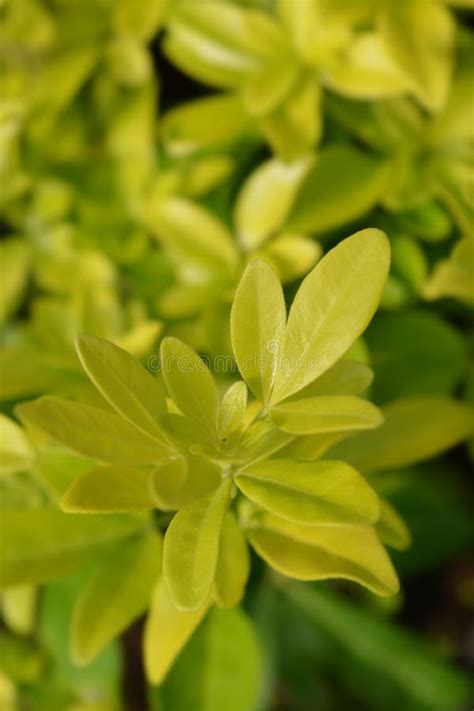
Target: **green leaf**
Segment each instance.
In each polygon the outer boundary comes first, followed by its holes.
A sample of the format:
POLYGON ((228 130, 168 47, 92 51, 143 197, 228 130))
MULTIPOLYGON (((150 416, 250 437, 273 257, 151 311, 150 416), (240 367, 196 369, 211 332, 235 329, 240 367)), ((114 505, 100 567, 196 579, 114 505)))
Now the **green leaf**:
POLYGON ((438 315, 427 311, 417 310, 406 313, 379 314, 369 328, 366 335, 371 354, 371 361, 375 374, 373 389, 374 397, 379 402, 389 401, 397 397, 416 395, 450 395, 460 381, 466 368, 466 349, 461 335, 438 315))
POLYGON ((250 570, 250 558, 246 541, 241 529, 234 515, 229 510, 224 520, 221 536, 215 578, 214 592, 217 603, 223 607, 234 607, 239 604, 243 597, 250 570))
POLYGON ((261 117, 259 122, 261 130, 273 151, 285 160, 292 161, 308 154, 321 137, 322 125, 322 113, 321 106, 322 92, 312 73, 301 75, 286 97, 283 103, 279 106, 269 115, 261 117))
POLYGON ((237 429, 241 424, 245 415, 247 404, 247 388, 244 382, 238 381, 230 386, 224 395, 221 403, 218 418, 218 434, 220 439, 225 439, 237 429))
POLYGON ((233 88, 239 86, 253 75, 262 65, 260 55, 273 49, 267 35, 255 30, 251 23, 259 20, 265 26, 271 23, 271 18, 259 12, 250 12, 244 8, 233 5, 219 3, 214 6, 211 14, 202 5, 180 4, 172 14, 167 24, 169 34, 164 43, 165 53, 174 63, 188 74, 202 82, 222 88, 233 88))
POLYGON ((147 677, 151 684, 161 684, 175 660, 209 609, 209 601, 205 602, 200 608, 194 611, 181 611, 175 605, 169 593, 164 579, 160 578, 153 594, 151 609, 145 625, 144 638, 144 660, 147 677))
POLYGON ((3 324, 18 307, 27 281, 31 257, 29 248, 27 243, 23 241, 15 239, 8 239, 1 243, 0 248, 0 324, 3 324))
POLYGON ((273 459, 254 464, 235 475, 235 482, 245 495, 272 513, 294 522, 314 525, 323 523, 338 524, 374 522, 379 518, 379 504, 377 495, 355 469, 339 461, 303 462, 281 459, 273 459))
POLYGON ((392 505, 386 499, 380 499, 380 517, 375 527, 377 534, 382 542, 386 545, 402 551, 408 548, 411 543, 411 534, 406 524, 392 505))
POLYGON ((148 220, 150 228, 162 245, 180 260, 194 263, 202 269, 214 271, 221 275, 233 275, 238 261, 238 254, 231 235, 223 223, 218 220, 214 215, 198 205, 184 199, 175 197, 169 197, 153 205, 148 220))
POLYGON ((433 457, 468 438, 474 431, 473 409, 450 398, 434 397, 405 398, 394 401, 382 409, 385 419, 384 423, 376 430, 359 434, 338 445, 328 453, 331 459, 336 457, 347 461, 361 470, 389 469, 404 466, 433 457))
POLYGON ((294 436, 284 432, 275 427, 269 418, 265 418, 252 424, 245 433, 240 443, 239 452, 239 461, 250 463, 269 457, 290 442, 294 440, 294 436))
POLYGON ((389 243, 385 235, 377 230, 369 229, 361 231, 341 242, 321 260, 303 282, 292 304, 285 333, 272 399, 273 405, 300 390, 328 370, 363 332, 377 308, 389 269, 390 257, 389 243))
POLYGON ((37 587, 28 585, 19 586, 6 588, 1 594, 1 600, 2 618, 8 629, 20 635, 31 635, 35 627, 35 618, 37 598, 37 587))
POLYGON ((165 144, 171 153, 177 155, 186 155, 205 148, 211 148, 234 141, 249 130, 250 121, 243 110, 242 103, 238 97, 230 94, 221 94, 207 97, 182 104, 166 113, 163 117, 161 124, 161 130, 165 144))
POLYGON ((154 503, 149 484, 150 471, 117 465, 96 468, 75 479, 66 491, 61 500, 61 509, 68 513, 122 513, 147 510, 154 508, 154 503))
POLYGON ((163 394, 156 379, 132 356, 124 350, 104 339, 88 336, 80 336, 76 342, 77 351, 84 369, 98 389, 117 412, 134 425, 149 435, 160 440, 162 436, 156 422, 158 416, 167 410, 163 394))
POLYGON ((0 476, 14 473, 19 471, 23 471, 30 468, 33 462, 34 452, 32 447, 26 435, 20 426, 13 420, 0 413, 0 476))
POLYGON ((296 434, 305 434, 335 432, 369 429, 379 426, 383 421, 383 416, 379 409, 370 402, 361 398, 343 395, 330 395, 291 401, 279 405, 271 409, 271 417, 282 430, 296 434))
POLYGON ((379 36, 371 32, 361 32, 354 38, 344 59, 344 63, 329 70, 326 81, 329 88, 338 93, 354 99, 366 99, 370 100, 388 98, 406 93, 409 87, 409 82, 407 78, 391 58, 387 52, 379 36))
POLYGON ((234 218, 239 238, 245 250, 253 250, 261 244, 282 227, 289 212, 299 186, 311 163, 306 157, 293 162, 286 163, 276 158, 267 161, 259 166, 247 179, 243 185, 237 199, 234 210, 234 218))
POLYGON ((321 458, 334 445, 350 436, 352 432, 323 433, 310 435, 300 436, 290 441, 288 445, 279 452, 281 456, 293 459, 309 461, 313 461, 321 458))
POLYGON ((413 0, 409 3, 399 3, 383 6, 378 22, 381 37, 392 59, 406 76, 416 97, 421 101, 428 110, 435 111, 441 109, 446 101, 452 66, 452 53, 454 42, 455 26, 449 11, 440 4, 433 4, 426 13, 426 4, 421 0, 413 0))
POLYGON ((474 305, 474 289, 473 285, 474 273, 474 240, 470 237, 466 237, 458 242, 449 258, 440 260, 436 263, 433 271, 424 286, 423 293, 424 298, 431 301, 444 297, 453 297, 470 306, 474 305))
POLYGON ((284 575, 301 580, 318 580, 330 578, 341 578, 354 581, 366 587, 373 592, 382 596, 394 595, 398 590, 399 586, 396 574, 384 549, 371 527, 346 524, 305 526, 293 523, 269 514, 264 514, 249 531, 249 539, 258 554, 273 568, 284 575))
POLYGON ((183 415, 195 420, 205 428, 211 440, 214 441, 216 437, 218 409, 219 405, 216 385, 212 376, 205 364, 191 348, 176 338, 166 337, 161 344, 161 366, 164 380, 174 402, 183 415))
POLYGON ((129 35, 141 40, 146 41, 151 40, 158 29, 164 16, 168 4, 168 0, 145 0, 144 2, 136 3, 129 0, 119 0, 113 5, 112 18, 113 29, 119 34, 129 35))
POLYGON ((196 610, 204 604, 214 579, 219 549, 219 543, 223 521, 228 507, 232 482, 230 478, 223 482, 215 492, 184 507, 175 515, 166 533, 164 547, 163 568, 165 580, 175 605, 181 610, 196 610))
POLYGON ((233 350, 239 369, 247 383, 258 399, 267 404, 276 373, 285 326, 286 311, 282 288, 273 270, 262 260, 254 260, 247 266, 236 291, 231 313, 231 333, 233 350))
POLYGON ((304 180, 298 192, 286 225, 286 229, 297 232, 321 233, 341 226, 363 215, 378 202, 379 198, 386 192, 388 179, 388 164, 372 155, 347 144, 333 144, 322 149, 318 158, 304 180))
POLYGON ((283 233, 264 245, 263 249, 255 254, 256 257, 261 258, 269 263, 275 270, 283 283, 287 283, 306 275, 314 265, 318 262, 322 255, 322 248, 318 242, 303 235, 283 233))
POLYGON ((351 689, 357 679, 357 690, 361 700, 367 701, 369 708, 397 711, 402 708, 411 711, 426 711, 462 708, 469 705, 469 699, 472 694, 472 685, 465 674, 443 661, 433 648, 417 636, 400 626, 380 616, 333 592, 321 588, 297 584, 283 588, 284 592, 303 611, 312 636, 319 639, 324 633, 330 636, 335 662, 334 668, 351 689))
POLYGON ((180 457, 163 462, 152 473, 150 479, 150 490, 156 505, 164 511, 175 511, 198 499, 209 494, 217 488, 221 480, 220 475, 220 470, 217 464, 204 457, 189 454, 185 457, 180 457))
POLYGON ((116 549, 110 554, 84 590, 80 593, 75 606, 72 624, 71 639, 72 656, 76 664, 85 665, 95 658, 107 643, 126 629, 130 623, 145 611, 150 600, 154 582, 159 574, 161 563, 161 538, 154 534, 127 542, 116 549))
POLYGON ((256 708, 259 696, 262 672, 262 658, 258 639, 251 620, 244 611, 238 608, 229 610, 213 608, 207 618, 194 635, 173 669, 160 691, 163 707, 168 711, 213 711, 219 709, 227 711, 249 711, 256 708))
POLYGON ((294 395, 289 398, 291 401, 330 395, 357 395, 365 390, 371 385, 374 375, 372 369, 360 361, 345 359, 341 359, 332 366, 314 381, 294 395))
POLYGON ((117 516, 93 516, 85 522, 83 515, 64 514, 56 509, 39 509, 8 511, 2 511, 2 535, 0 539, 0 585, 6 586, 47 581, 61 576, 82 564, 91 556, 114 543, 131 537, 143 528, 143 520, 135 517, 117 516))
POLYGON ((45 396, 36 401, 19 405, 16 409, 20 418, 29 424, 40 429, 54 439, 80 454, 102 461, 122 465, 133 464, 131 465, 154 463, 167 455, 167 451, 156 441, 121 418, 107 411, 78 403, 74 403, 51 396, 45 396))

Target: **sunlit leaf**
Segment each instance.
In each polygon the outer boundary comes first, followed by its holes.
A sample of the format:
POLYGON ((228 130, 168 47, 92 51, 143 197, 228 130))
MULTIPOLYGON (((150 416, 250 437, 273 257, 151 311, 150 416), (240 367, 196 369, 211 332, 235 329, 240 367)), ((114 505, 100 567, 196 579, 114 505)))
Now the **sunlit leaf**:
POLYGON ((329 395, 357 395, 365 390, 371 385, 374 375, 372 370, 366 365, 359 361, 347 359, 341 359, 314 381, 301 390, 290 398, 292 401, 329 395))
POLYGON ((314 265, 318 262, 322 255, 322 248, 318 242, 302 235, 294 234, 280 234, 274 239, 266 243, 263 247, 255 256, 262 258, 269 263, 275 270, 279 276, 280 280, 284 283, 290 282, 307 274, 314 265))
POLYGON ((254 260, 246 269, 237 289, 231 312, 231 331, 234 354, 241 372, 247 383, 256 396, 265 403, 268 401, 276 373, 285 326, 285 318, 286 312, 284 298, 281 286, 273 270, 262 260, 254 260))
POLYGON ((390 256, 389 244, 385 235, 377 230, 363 230, 340 243, 321 260, 303 282, 292 304, 285 333, 272 400, 274 404, 300 390, 321 375, 334 364, 365 329, 378 305, 389 268, 390 256))
POLYGON ((410 546, 411 542, 411 535, 408 527, 392 505, 386 499, 380 499, 380 518, 377 522, 376 527, 377 534, 384 544, 398 550, 404 550, 410 546))
POLYGON ((302 580, 319 580, 329 578, 343 578, 357 582, 379 595, 386 596, 395 594, 399 587, 396 574, 384 549, 370 526, 338 525, 305 526, 286 521, 270 514, 266 514, 260 518, 258 526, 253 527, 249 532, 249 539, 256 551, 270 566, 286 576, 302 580))
POLYGON ((117 465, 112 466, 96 468, 75 479, 66 491, 61 500, 61 507, 63 511, 70 513, 98 513, 129 512, 147 510, 154 508, 154 502, 149 488, 150 471, 117 465))
POLYGON ((224 439, 238 428, 241 424, 245 414, 247 403, 247 387, 241 380, 231 385, 224 395, 220 406, 218 418, 218 433, 220 439, 224 439))
POLYGON ((179 654, 209 609, 209 601, 205 602, 200 608, 194 611, 182 611, 176 607, 169 593, 164 579, 161 577, 154 590, 150 612, 146 622, 144 636, 144 662, 148 680, 153 684, 160 684, 163 680, 179 654))
POLYGON ((306 434, 371 429, 380 425, 383 420, 382 414, 378 408, 368 401, 358 397, 342 395, 328 395, 299 400, 295 400, 275 406, 271 411, 271 416, 278 426, 285 431, 296 434, 306 434))
POLYGON ((164 547, 163 567, 165 580, 175 605, 181 610, 196 610, 204 604, 214 579, 219 549, 219 542, 224 519, 229 503, 231 480, 227 478, 215 492, 184 507, 175 515, 166 533, 164 547))
POLYGON ((200 149, 227 143, 234 140, 249 130, 249 120, 246 116, 239 98, 229 94, 223 94, 203 98, 182 104, 166 113, 162 119, 161 129, 166 146, 173 153, 177 155, 184 155, 200 149))
POLYGON ((388 4, 382 8, 379 21, 379 26, 382 39, 393 60, 404 73, 411 84, 413 93, 430 110, 440 110, 446 98, 451 70, 451 51, 454 40, 454 25, 450 12, 440 4, 433 4, 426 13, 426 3, 421 0, 414 0, 409 3, 388 4))
POLYGON ((24 470, 29 468, 33 462, 34 454, 33 449, 26 435, 20 426, 13 420, 0 413, 0 476, 24 470))
POLYGON ((155 420, 166 410, 164 397, 156 379, 132 356, 124 350, 106 340, 89 336, 80 336, 77 341, 77 350, 83 366, 91 379, 103 395, 120 414, 137 427, 153 437, 161 438, 160 432, 155 420))
POLYGON ((263 164, 251 174, 242 187, 236 202, 234 210, 234 217, 238 234, 242 244, 247 249, 254 249, 282 227, 290 209, 298 188, 311 163, 307 158, 301 159, 289 164, 274 158, 263 164))
POLYGON ((206 365, 191 348, 176 338, 166 337, 161 344, 161 368, 166 385, 176 405, 183 414, 196 421, 205 427, 210 438, 215 439, 217 427, 218 405, 218 398, 217 389, 213 378, 206 365))
POLYGON ((225 517, 221 535, 214 585, 214 592, 217 603, 224 607, 233 607, 239 604, 243 596, 250 570, 250 559, 246 541, 240 526, 232 513, 228 512, 225 517))
POLYGON ((379 515, 379 505, 377 495, 355 469, 337 461, 311 462, 302 462, 280 459, 274 459, 251 465, 236 475, 235 481, 244 494, 269 511, 291 521, 313 525, 328 523, 333 525, 376 521, 379 515))
POLYGON ((178 457, 164 462, 156 467, 151 474, 149 484, 153 499, 157 507, 166 511, 175 511, 197 499, 209 494, 219 486, 220 480, 220 469, 214 462, 204 457, 188 455, 185 457, 178 457))
POLYGON ((221 271, 225 274, 233 273, 237 263, 237 253, 231 235, 223 223, 203 208, 189 201, 175 197, 170 197, 152 206, 148 221, 151 229, 161 244, 167 248, 179 258, 196 263, 202 268, 221 271))
POLYGON ((122 418, 104 410, 79 403, 73 403, 51 396, 46 396, 36 401, 23 404, 16 408, 20 417, 29 424, 40 429, 54 439, 80 454, 102 461, 120 465, 153 463, 163 458, 168 453, 158 442, 130 424, 122 418))

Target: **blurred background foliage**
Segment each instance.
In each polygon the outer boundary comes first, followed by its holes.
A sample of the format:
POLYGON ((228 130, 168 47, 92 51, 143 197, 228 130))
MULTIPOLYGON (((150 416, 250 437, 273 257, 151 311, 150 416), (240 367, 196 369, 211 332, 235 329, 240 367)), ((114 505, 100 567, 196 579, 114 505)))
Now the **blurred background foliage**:
MULTIPOLYGON (((327 249, 361 226, 384 228, 392 245, 392 266, 381 308, 352 356, 368 362, 376 373, 370 396, 380 405, 423 399, 423 407, 407 417, 392 442, 418 428, 437 443, 396 466, 367 465, 374 484, 405 518, 413 539, 411 548, 393 556, 404 585, 396 600, 380 600, 347 584, 295 586, 275 580, 256 563, 245 605, 257 627, 264 671, 253 682, 251 664, 217 635, 247 635, 244 621, 230 615, 221 626, 211 616, 197 631, 162 688, 145 689, 136 625, 85 668, 74 667, 68 652, 69 625, 77 592, 91 575, 87 567, 37 590, 28 585, 4 590, 0 642, 0 708, 6 709, 107 711, 120 708, 174 711, 212 711, 201 680, 211 678, 230 711, 242 685, 259 683, 263 711, 337 711, 343 708, 403 711, 455 711, 469 708, 468 668, 474 664, 472 613, 474 590, 472 500, 469 427, 452 435, 447 398, 473 402, 472 307, 474 300, 473 174, 474 60, 471 0, 0 0, 0 396, 2 413, 10 419, 16 403, 48 392, 93 402, 95 396, 83 375, 71 344, 81 331, 114 340, 152 367, 161 335, 177 335, 207 356, 230 354, 228 320, 233 291, 249 258, 260 255, 275 267, 290 297, 303 277, 327 249)), ((38 464, 22 431, 5 418, 2 433, 1 509, 32 509, 56 499, 76 472, 66 453, 44 454, 38 464)))

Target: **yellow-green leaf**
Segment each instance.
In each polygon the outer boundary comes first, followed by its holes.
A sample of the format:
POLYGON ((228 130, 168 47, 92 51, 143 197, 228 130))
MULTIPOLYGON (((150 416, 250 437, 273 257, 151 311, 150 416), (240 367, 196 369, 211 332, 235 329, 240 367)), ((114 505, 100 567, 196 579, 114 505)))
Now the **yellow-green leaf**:
POLYGON ((357 233, 340 243, 321 260, 303 282, 292 304, 285 333, 272 399, 273 405, 300 390, 328 370, 344 353, 365 329, 378 306, 389 268, 390 260, 390 249, 387 237, 380 230, 368 229, 357 233))
POLYGON ((272 418, 281 429, 290 433, 301 434, 336 432, 371 429, 380 425, 384 421, 381 411, 369 401, 352 396, 340 395, 328 395, 299 400, 295 400, 275 406, 271 411, 272 418))
POLYGON ((150 487, 153 498, 158 508, 167 511, 175 511, 197 499, 209 494, 219 486, 220 480, 220 469, 214 462, 207 458, 189 454, 185 457, 178 457, 162 463, 152 472, 150 479, 150 487))
POLYGON ((161 244, 179 259, 195 263, 202 269, 215 271, 225 274, 233 274, 238 260, 238 255, 231 235, 223 223, 202 207, 182 198, 170 197, 153 205, 148 220, 151 229, 161 244))
POLYGON ((316 161, 307 174, 294 201, 292 210, 287 220, 286 229, 296 232, 322 233, 340 226, 365 214, 386 192, 389 174, 388 162, 347 144, 330 144, 321 151, 316 161))
POLYGON ((274 459, 256 463, 237 474, 234 481, 245 495, 269 511, 286 519, 304 524, 316 525, 323 523, 340 524, 367 522, 375 522, 379 516, 379 504, 377 495, 356 470, 342 462, 336 461, 306 462, 281 459, 274 459))
POLYGON ((270 514, 265 514, 260 520, 259 526, 249 530, 249 539, 258 554, 273 568, 284 575, 301 580, 319 580, 329 578, 341 578, 354 581, 366 587, 373 592, 382 596, 394 595, 399 589, 398 579, 388 556, 371 527, 354 525, 338 525, 304 526, 286 521, 270 514))
POLYGON ((288 283, 307 274, 312 269, 322 256, 322 248, 318 242, 303 235, 283 233, 279 235, 265 244, 260 252, 257 252, 255 256, 263 259, 271 264, 279 276, 282 283, 288 283))
POLYGON ((331 458, 336 457, 349 462, 361 470, 373 470, 395 468, 415 463, 434 456, 450 448, 474 434, 474 414, 472 408, 460 402, 447 398, 425 396, 399 399, 382 408, 385 420, 381 426, 372 432, 361 433, 336 446, 329 454, 331 458))
POLYGON ((27 469, 32 465, 34 454, 33 449, 26 435, 20 426, 11 419, 0 413, 0 476, 13 473, 27 469))
POLYGON ((95 658, 107 643, 126 629, 130 623, 145 611, 151 598, 154 583, 160 572, 162 540, 158 535, 154 534, 127 542, 114 550, 101 565, 99 569, 87 586, 79 595, 74 609, 71 633, 71 646, 73 658, 76 664, 85 665, 95 658))
POLYGON ((82 564, 92 555, 116 542, 127 539, 143 529, 144 521, 140 518, 129 516, 92 516, 85 522, 83 515, 66 514, 51 508, 4 511, 1 516, 0 557, 0 586, 6 586, 47 581, 62 576, 82 564))
POLYGON ((154 501, 149 487, 150 471, 117 465, 118 466, 106 466, 94 469, 79 477, 69 486, 62 498, 61 505, 62 510, 69 513, 97 513, 128 512, 148 510, 154 508, 154 501))
POLYGON ((224 607, 233 607, 239 604, 243 597, 250 569, 250 559, 247 544, 241 529, 234 515, 229 511, 226 515, 222 529, 215 578, 214 592, 217 603, 224 607))
POLYGON ((222 94, 203 98, 182 104, 166 113, 162 119, 161 130, 165 144, 171 153, 177 155, 185 155, 201 149, 227 143, 234 140, 249 130, 249 120, 243 110, 242 104, 238 97, 228 94, 222 94))
POLYGON ((45 396, 36 401, 23 404, 16 408, 21 419, 43 431, 55 440, 79 453, 98 460, 118 465, 155 463, 168 453, 158 442, 130 424, 124 419, 104 410, 79 403, 69 402, 53 396, 45 396))
POLYGON ((182 611, 176 607, 168 591, 165 581, 161 578, 155 588, 152 600, 151 610, 146 622, 144 636, 144 662, 148 680, 153 684, 160 684, 167 674, 170 668, 186 643, 207 612, 210 604, 209 599, 198 609, 194 611, 182 611))
POLYGON ((214 579, 218 555, 220 538, 223 521, 228 507, 232 482, 230 478, 223 482, 215 492, 184 507, 175 515, 166 533, 164 545, 163 568, 165 580, 175 605, 181 610, 196 610, 204 604, 214 579))
POLYGON ((374 375, 372 370, 366 365, 360 361, 345 359, 341 359, 314 381, 301 390, 295 395, 291 396, 290 400, 299 400, 305 398, 311 398, 329 395, 357 395, 367 389, 372 382, 374 375))
POLYGON ((285 163, 277 158, 273 158, 259 166, 249 177, 243 185, 236 202, 234 213, 234 218, 240 241, 245 249, 255 249, 274 233, 282 227, 290 209, 298 188, 311 163, 306 157, 289 163, 285 163))
POLYGON ((166 385, 176 405, 183 415, 195 420, 203 426, 212 440, 216 438, 218 409, 219 404, 217 389, 213 378, 203 360, 198 357, 194 350, 176 338, 166 337, 161 344, 161 368, 166 385))
POLYGON ((2 591, 1 596, 1 608, 3 620, 7 627, 17 634, 26 635, 32 634, 35 624, 35 617, 37 598, 37 587, 29 585, 19 585, 21 586, 9 587, 2 591))
POLYGON ((428 13, 425 0, 412 0, 408 3, 388 3, 383 6, 378 23, 381 37, 389 54, 410 83, 413 92, 428 110, 435 111, 441 109, 446 99, 452 67, 452 53, 454 42, 455 26, 450 12, 439 3, 430 4, 428 13))
POLYGON ((163 438, 155 420, 166 410, 164 397, 157 381, 136 359, 124 350, 104 339, 88 336, 80 336, 77 340, 76 344, 81 363, 92 381, 112 406, 126 419, 137 427, 153 437, 163 438))
POLYGON ((376 524, 375 529, 381 541, 386 545, 402 551, 408 548, 411 543, 411 535, 407 525, 392 505, 387 500, 380 498, 380 517, 376 524))
POLYGON ((276 373, 285 326, 286 311, 282 288, 274 272, 268 264, 260 260, 254 260, 247 267, 236 291, 231 313, 231 333, 233 350, 239 369, 247 383, 258 399, 266 403, 269 398, 276 373))
POLYGON ((218 434, 220 439, 224 439, 237 429, 241 424, 245 415, 247 403, 247 387, 242 381, 238 381, 230 386, 224 395, 220 406, 218 418, 218 434))

